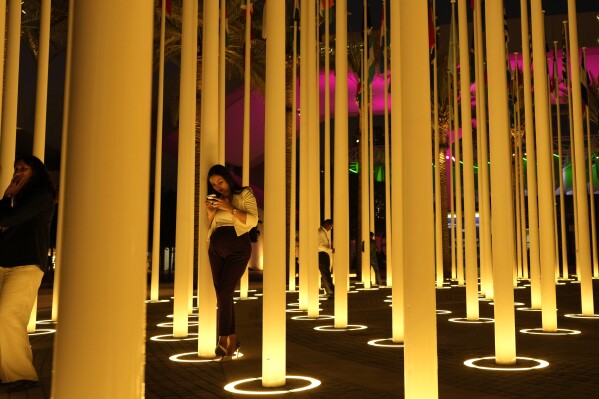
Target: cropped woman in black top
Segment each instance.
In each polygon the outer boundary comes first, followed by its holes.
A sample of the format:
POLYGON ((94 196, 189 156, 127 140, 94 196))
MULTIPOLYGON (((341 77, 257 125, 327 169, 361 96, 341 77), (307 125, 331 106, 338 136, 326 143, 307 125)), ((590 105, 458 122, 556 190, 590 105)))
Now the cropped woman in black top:
POLYGON ((10 392, 27 389, 37 384, 38 377, 32 362, 32 354, 27 331, 28 320, 46 267, 51 223, 56 201, 56 192, 44 164, 35 156, 22 156, 15 161, 13 177, 0 202, 0 376, 3 388, 10 392))

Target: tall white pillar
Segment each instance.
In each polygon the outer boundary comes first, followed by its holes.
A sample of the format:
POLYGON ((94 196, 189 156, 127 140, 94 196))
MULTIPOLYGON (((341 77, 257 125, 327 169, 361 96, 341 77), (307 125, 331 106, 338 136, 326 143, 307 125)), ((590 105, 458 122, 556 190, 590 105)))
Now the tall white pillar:
MULTIPOLYGON (((285 135, 281 133, 286 130, 285 39, 285 19, 279 17, 285 14, 285 2, 269 2, 267 7, 268 35, 266 53, 266 96, 265 110, 268 117, 265 123, 265 196, 264 217, 265 229, 268 233, 264 242, 265 264, 270 265, 284 265, 286 261, 286 247, 280 243, 286 235, 286 202, 281 200, 281 193, 286 192, 285 151, 285 135)), ((275 387, 285 385, 286 377, 286 304, 285 283, 286 269, 282 267, 264 267, 263 341, 262 382, 264 387, 275 387)))
POLYGON ((495 337, 496 363, 501 364, 514 364, 516 359, 514 301, 513 284, 513 269, 515 258, 513 219, 514 217, 511 163, 512 159, 508 111, 505 41, 503 19, 503 0, 485 2, 486 42, 488 51, 487 56, 489 111, 489 142, 491 169, 490 184, 492 208, 492 218, 491 222, 492 242, 495 327, 495 337))
MULTIPOLYGON (((391 192, 392 226, 395 226, 391 240, 387 245, 393 247, 394 253, 399 255, 394 257, 392 265, 393 269, 392 302, 392 336, 393 342, 398 343, 404 342, 404 265, 403 246, 404 246, 402 225, 403 221, 403 169, 404 158, 402 136, 402 84, 401 73, 402 65, 400 61, 403 54, 400 45, 401 33, 399 23, 390 23, 390 53, 395 54, 391 61, 391 92, 392 104, 391 135, 393 159, 391 166, 391 192)), ((390 6, 390 21, 400 21, 400 5, 398 1, 391 1, 390 6)))
POLYGON ((438 398, 437 342, 436 325, 436 306, 434 280, 434 247, 433 188, 431 165, 431 135, 428 38, 428 8, 426 2, 402 1, 400 5, 400 32, 401 120, 402 162, 403 183, 411 190, 404 191, 403 220, 397 220, 393 211, 394 224, 403 230, 403 247, 402 254, 404 266, 405 334, 404 359, 405 398, 438 398), (410 134, 415 129, 424 134, 410 134))
MULTIPOLYGON (((6 19, 6 0, 0 0, 0 43, 3 43, 0 46, 0 54, 5 61, 5 41, 6 19)), ((3 100, 4 79, 0 79, 0 110, 2 110, 3 100)), ((0 76, 4 76, 4 62, 0 62, 0 76)), ((2 114, 0 111, 0 126, 2 119, 2 114)), ((0 140, 1 138, 1 132, 0 134, 0 140)))
MULTIPOLYGON (((536 138, 538 153, 537 164, 538 168, 539 216, 539 224, 541 279, 541 295, 543 330, 556 332, 557 326, 557 315, 555 291, 555 241, 553 217, 555 194, 553 187, 553 175, 552 171, 553 157, 552 146, 553 142, 549 126, 550 111, 548 101, 547 71, 546 62, 537 62, 534 66, 534 94, 536 138)), ((544 19, 541 0, 531 0, 531 25, 532 29, 533 59, 539 60, 546 60, 545 48, 544 19)), ((529 168, 534 166, 529 164, 529 168)))
POLYGON ((41 5, 40 30, 38 59, 37 68, 36 98, 35 119, 33 145, 33 154, 44 162, 45 150, 46 124, 47 104, 48 80, 49 45, 50 45, 50 22, 51 0, 42 0, 41 5))
POLYGON ((1 120, 0 149, 0 166, 3 171, 0 175, 0 190, 4 190, 9 184, 12 178, 12 172, 14 165, 16 146, 17 112, 18 100, 19 61, 20 51, 21 11, 21 0, 9 0, 7 18, 8 16, 6 46, 4 85, 1 120))
POLYGON ((203 204, 203 200, 207 194, 207 177, 209 168, 218 162, 219 135, 218 126, 218 101, 214 99, 214 93, 218 93, 218 53, 219 45, 218 41, 219 31, 218 21, 219 9, 219 0, 205 0, 203 4, 203 27, 202 60, 201 125, 199 178, 198 189, 200 201, 199 208, 198 261, 197 291, 198 299, 198 316, 199 324, 203 327, 198 329, 198 356, 210 358, 215 357, 214 350, 217 326, 216 297, 208 255, 208 242, 205 235, 209 228, 208 217, 203 204))
MULTIPOLYGON (((530 241, 530 268, 531 290, 531 308, 536 309, 540 309, 541 304, 540 285, 540 260, 539 237, 539 221, 537 197, 538 193, 537 180, 537 163, 535 139, 536 135, 534 123, 531 69, 531 56, 530 51, 528 9, 527 0, 520 0, 522 41, 523 76, 524 98, 526 152, 527 164, 528 221, 528 225, 530 241)), ((551 194, 551 201, 553 201, 554 194, 551 194)))
POLYGON ((336 49, 335 58, 336 72, 335 97, 336 101, 334 135, 335 139, 334 156, 333 218, 335 225, 335 232, 333 236, 333 240, 335 251, 335 317, 334 324, 336 328, 346 328, 348 323, 348 302, 347 293, 349 277, 350 251, 349 245, 350 241, 349 230, 349 183, 348 168, 349 164, 348 151, 349 146, 348 137, 348 88, 347 83, 348 69, 347 36, 347 0, 338 0, 336 4, 336 49))
POLYGON ((569 28, 572 95, 572 106, 574 141, 574 148, 576 152, 574 159, 573 171, 575 171, 575 191, 574 200, 577 206, 578 231, 578 254, 577 261, 581 286, 582 314, 591 316, 594 312, 593 291, 591 273, 591 257, 589 224, 588 197, 586 180, 584 147, 585 149, 582 115, 582 103, 580 79, 580 68, 577 23, 576 6, 576 0, 568 0, 568 12, 569 28))
POLYGON ((52 398, 123 398, 142 397, 144 393, 145 311, 149 163, 151 115, 153 5, 141 0, 131 2, 83 0, 76 3, 73 18, 72 67, 68 127, 72 133, 68 137, 67 165, 77 165, 66 171, 64 230, 64 241, 73 244, 64 248, 60 293, 61 299, 61 319, 55 342, 52 398), (95 22, 110 20, 110 26, 95 22), (132 25, 130 17, 136 15, 136 23, 132 25), (82 325, 87 332, 82 336, 82 325))
POLYGON ((468 320, 478 320, 479 316, 478 285, 478 267, 476 233, 476 216, 475 203, 473 149, 472 130, 472 120, 470 86, 469 44, 468 35, 467 10, 466 0, 458 0, 460 55, 460 86, 461 98, 462 134, 464 170, 464 214, 465 234, 466 310, 468 320))
POLYGON ((188 321, 189 299, 192 295, 191 287, 193 263, 194 191, 196 100, 197 62, 197 2, 193 0, 184 0, 182 10, 181 69, 180 76, 179 131, 177 186, 176 237, 174 297, 173 332, 174 337, 186 337, 188 333, 188 321))

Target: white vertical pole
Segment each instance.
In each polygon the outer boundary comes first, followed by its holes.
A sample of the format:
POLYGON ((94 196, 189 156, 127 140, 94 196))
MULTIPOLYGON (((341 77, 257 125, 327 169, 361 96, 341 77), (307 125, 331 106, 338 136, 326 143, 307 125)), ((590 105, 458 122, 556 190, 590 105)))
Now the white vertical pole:
POLYGON ((309 162, 308 153, 309 149, 308 136, 310 127, 308 123, 309 106, 308 87, 308 71, 309 67, 308 58, 308 38, 309 30, 308 23, 309 17, 308 13, 309 5, 309 1, 304 0, 300 2, 301 11, 300 14, 300 131, 299 154, 299 250, 299 310, 308 310, 308 284, 311 273, 317 272, 310 270, 310 266, 308 248, 309 220, 308 215, 309 183, 307 171, 309 162))
POLYGON ((61 291, 61 320, 55 343, 52 397, 125 398, 142 397, 144 393, 144 371, 146 268, 150 142, 148 138, 151 116, 153 4, 143 1, 121 2, 117 0, 97 1, 77 1, 73 17, 72 69, 68 128, 78 133, 69 136, 67 165, 78 165, 66 172, 64 231, 64 241, 72 244, 64 249, 61 291), (89 327, 87 339, 81 338, 81 326, 89 327), (92 22, 111 19, 110 26, 92 22), (134 13, 137 19, 135 25, 129 22, 134 13), (97 248, 111 248, 98 253, 97 248), (120 13, 113 12, 118 6, 120 13))
MULTIPOLYGON (((393 117, 391 121, 391 136, 392 144, 391 151, 394 155, 391 173, 391 191, 392 225, 397 227, 393 229, 392 241, 387 243, 394 248, 396 254, 403 254, 404 243, 403 238, 404 233, 402 227, 404 210, 403 209, 403 183, 404 179, 402 169, 404 158, 402 136, 402 84, 401 73, 402 65, 401 61, 402 55, 400 43, 401 32, 399 23, 390 23, 390 53, 394 55, 391 61, 391 96, 393 117)), ((393 264, 393 275, 395 282, 392 286, 392 336, 393 342, 398 343, 404 342, 404 301, 404 255, 395 256, 393 264)), ((399 1, 391 1, 390 6, 390 21, 400 21, 401 11, 399 1)))
POLYGON ((330 58, 329 54, 330 42, 329 22, 330 16, 330 8, 328 2, 324 8, 324 74, 325 78, 324 83, 324 138, 323 142, 324 158, 324 207, 323 211, 325 220, 331 217, 331 152, 330 145, 331 141, 330 100, 330 58))
POLYGON ((219 16, 219 63, 218 67, 219 71, 218 86, 219 99, 218 114, 218 163, 225 165, 226 158, 225 154, 226 140, 225 119, 226 121, 226 73, 226 32, 227 14, 226 7, 227 1, 225 0, 220 1, 219 16))
POLYGON ((43 161, 45 153, 46 121, 47 107, 48 75, 49 50, 50 40, 50 22, 51 0, 42 0, 41 5, 40 30, 37 79, 36 90, 36 98, 35 119, 33 143, 33 154, 43 161))
MULTIPOLYGON (((245 28, 244 87, 243 141, 242 170, 242 185, 247 187, 250 183, 250 122, 251 114, 250 110, 251 98, 250 92, 251 74, 251 20, 252 16, 250 11, 252 6, 249 1, 246 1, 245 18, 246 23, 245 28)), ((240 280, 240 298, 248 298, 249 280, 249 272, 247 266, 240 280)))
POLYGON ((190 288, 190 270, 193 270, 193 228, 195 148, 197 49, 197 2, 190 0, 184 0, 182 10, 181 74, 180 82, 179 137, 176 228, 175 261, 176 269, 174 285, 174 302, 173 335, 177 337, 186 337, 188 333, 188 307, 189 299, 192 295, 190 288))
MULTIPOLYGON (((269 231, 264 243, 265 263, 271 265, 284 265, 286 250, 284 245, 280 245, 280 237, 286 237, 286 203, 279 198, 286 189, 285 156, 285 135, 280 133, 285 131, 286 122, 285 117, 286 96, 285 87, 285 19, 279 17, 285 14, 285 2, 270 2, 267 8, 268 34, 266 54, 266 102, 265 107, 267 115, 265 126, 265 204, 264 209, 265 231, 269 231)), ((275 387, 285 385, 286 361, 285 267, 266 267, 264 271, 263 342, 263 360, 262 365, 263 387, 275 387)))
POLYGON ((540 309, 541 304, 540 281, 540 262, 539 235, 539 221, 537 197, 538 196, 537 175, 537 161, 535 139, 536 134, 534 124, 531 67, 531 56, 530 51, 528 9, 527 0, 520 0, 522 41, 523 75, 525 124, 527 167, 528 216, 528 225, 530 241, 530 269, 531 291, 531 309, 540 309))
POLYGON ((150 300, 154 302, 159 301, 159 284, 161 245, 160 247, 161 217, 161 201, 162 179, 162 148, 164 103, 164 55, 165 33, 166 7, 166 1, 162 1, 161 16, 160 41, 158 83, 157 108, 157 124, 156 133, 155 156, 154 195, 153 231, 151 283, 150 292, 150 300))
POLYGON ((297 177, 297 170, 296 166, 297 158, 297 27, 297 20, 294 20, 293 34, 292 78, 292 108, 291 131, 291 145, 290 180, 290 190, 289 195, 290 199, 289 214, 289 268, 288 279, 289 291, 296 291, 296 255, 296 241, 297 237, 296 232, 296 211, 297 207, 296 196, 297 191, 296 187, 297 177))
POLYGON ((359 240, 356 240, 357 250, 363 245, 361 256, 361 278, 365 289, 370 289, 370 251, 369 244, 370 214, 369 176, 370 174, 368 158, 368 151, 369 147, 368 142, 368 110, 369 92, 368 71, 367 67, 368 63, 368 43, 367 38, 368 34, 367 21, 367 0, 363 0, 363 40, 362 61, 362 79, 361 86, 362 90, 361 97, 361 119, 360 156, 360 189, 361 197, 360 202, 361 224, 361 236, 359 240))
POLYGON ((349 279, 350 248, 349 227, 349 204, 347 200, 349 193, 348 168, 349 164, 348 153, 348 90, 347 79, 348 73, 347 30, 347 0, 338 0, 336 4, 336 49, 335 58, 336 74, 335 97, 336 101, 335 112, 334 183, 334 195, 333 218, 335 226, 335 233, 333 237, 335 252, 335 276, 337 284, 335 290, 335 317, 334 324, 336 328, 346 328, 348 323, 348 312, 347 283, 349 279))
POLYGON ((476 234, 476 218, 474 180, 474 171, 472 131, 471 97, 470 92, 470 74, 468 38, 467 10, 466 0, 458 0, 460 55, 460 86, 461 98, 462 134, 464 162, 464 216, 465 232, 466 310, 468 320, 478 320, 479 316, 478 285, 478 268, 476 234))
POLYGON ((576 152, 574 159, 573 171, 575 170, 576 181, 574 199, 577 205, 578 233, 578 254, 577 263, 579 267, 579 278, 581 285, 582 314, 591 316, 594 312, 592 280, 591 275, 591 252, 590 248, 589 219, 584 149, 584 136, 582 118, 582 106, 579 62, 577 21, 575 0, 568 0, 569 37, 570 41, 570 63, 571 67, 573 130, 574 134, 574 148, 576 152))
POLYGON ((426 2, 402 1, 400 5, 400 14, 399 25, 400 30, 401 116, 402 142, 402 168, 403 182, 410 190, 404 191, 403 212, 403 220, 398 220, 394 225, 401 226, 403 243, 402 257, 405 265, 410 265, 404 269, 405 330, 405 341, 404 354, 405 398, 438 398, 437 344, 434 278, 434 254, 433 185, 430 163, 431 147, 430 143, 431 121, 430 116, 429 57, 427 45, 428 19, 426 2), (415 126, 419 126, 425 134, 420 135, 406 134, 415 126))
POLYGON ((493 268, 495 327, 495 357, 498 364, 514 364, 516 360, 515 325, 513 283, 513 270, 515 257, 514 238, 514 230, 511 222, 514 218, 511 162, 510 135, 508 111, 506 64, 506 52, 502 50, 505 46, 503 19, 504 8, 502 0, 486 3, 485 13, 486 25, 486 48, 494 50, 487 53, 487 61, 489 88, 489 123, 490 133, 489 142, 491 166, 490 186, 493 216, 491 221, 493 258, 493 268))
MULTIPOLYGON (((0 43, 2 43, 0 46, 0 55, 2 56, 2 60, 5 60, 5 42, 6 20, 7 15, 6 12, 6 0, 0 0, 0 43)), ((3 108, 3 99, 4 79, 0 79, 0 110, 4 109, 3 108)), ((0 76, 4 76, 4 62, 0 62, 0 76)), ((2 112, 0 112, 0 126, 2 119, 2 112)))
POLYGON ((198 278, 197 282, 198 302, 198 319, 202 328, 198 329, 198 357, 214 358, 214 345, 216 341, 217 320, 216 313, 216 297, 208 255, 208 242, 205 237, 209 227, 207 214, 204 209, 203 200, 207 194, 207 177, 209 168, 218 162, 217 151, 219 143, 218 128, 218 101, 214 101, 213 94, 218 92, 218 15, 219 11, 218 0, 205 0, 203 6, 203 39, 202 86, 201 99, 202 103, 200 151, 200 174, 198 191, 200 200, 198 246, 198 278))
MULTIPOLYGON (((59 199, 64 197, 64 191, 66 171, 66 163, 67 145, 69 102, 70 90, 72 33, 74 0, 69 0, 68 11, 68 22, 67 39, 64 94, 61 146, 60 174, 59 179, 59 199)), ((60 273, 62 262, 63 236, 64 214, 64 201, 59 200, 58 204, 56 242, 56 253, 54 274, 53 291, 51 320, 55 323, 58 319, 59 298, 60 282, 60 273)))
POLYGON ((15 159, 18 97, 19 64, 20 50, 21 8, 21 0, 9 0, 7 17, 8 21, 6 30, 7 34, 6 41, 6 61, 4 80, 4 87, 2 107, 0 143, 0 164, 1 168, 4 172, 0 174, 0 187, 4 190, 10 183, 15 159))
POLYGON ((489 182, 489 164, 487 116, 487 101, 486 90, 483 90, 485 83, 485 72, 484 55, 485 41, 483 36, 482 25, 483 18, 481 7, 481 0, 475 0, 476 28, 479 50, 476 55, 476 62, 479 73, 477 76, 477 88, 480 92, 477 101, 477 111, 480 103, 480 118, 477 118, 477 130, 480 130, 480 142, 477 143, 480 148, 480 158, 478 163, 479 167, 478 172, 481 177, 481 184, 479 187, 479 200, 480 208, 479 229, 481 236, 481 284, 484 288, 484 294, 487 299, 492 299, 494 295, 492 265, 493 261, 492 254, 490 197, 489 182))
MULTIPOLYGON (((392 212, 391 193, 391 175, 390 152, 390 143, 388 93, 389 89, 388 70, 388 32, 386 22, 387 18, 385 17, 383 23, 387 32, 383 45, 384 47, 383 57, 384 63, 384 97, 385 145, 385 187, 386 231, 386 286, 392 286, 393 279, 393 253, 391 243, 392 237, 391 216, 392 212)), ((385 16, 387 12, 386 0, 383 0, 383 11, 385 16)))

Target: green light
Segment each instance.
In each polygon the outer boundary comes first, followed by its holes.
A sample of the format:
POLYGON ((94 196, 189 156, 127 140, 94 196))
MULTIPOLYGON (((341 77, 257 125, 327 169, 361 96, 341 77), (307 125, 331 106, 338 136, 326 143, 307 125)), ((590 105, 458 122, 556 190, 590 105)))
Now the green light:
POLYGON ((359 163, 357 162, 351 162, 349 167, 349 171, 352 173, 358 174, 359 172, 359 163))
POLYGON ((384 167, 383 165, 379 165, 375 167, 375 181, 380 182, 384 182, 385 178, 385 172, 384 167))

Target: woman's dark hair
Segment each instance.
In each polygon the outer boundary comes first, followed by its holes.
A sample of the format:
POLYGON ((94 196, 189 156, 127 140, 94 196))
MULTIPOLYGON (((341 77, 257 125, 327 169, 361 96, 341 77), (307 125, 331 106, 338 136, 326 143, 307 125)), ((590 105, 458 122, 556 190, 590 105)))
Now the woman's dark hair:
POLYGON ((32 169, 32 174, 30 178, 15 197, 16 202, 21 198, 25 197, 30 193, 37 190, 42 189, 48 190, 52 195, 53 199, 56 199, 57 195, 56 189, 44 164, 40 159, 32 155, 26 155, 17 157, 14 164, 15 166, 20 161, 28 165, 32 169))
POLYGON ((214 189, 210 182, 210 178, 215 175, 223 177, 228 184, 233 194, 238 194, 242 192, 245 187, 240 186, 233 178, 228 169, 224 166, 220 164, 216 164, 209 169, 207 178, 208 194, 218 194, 214 189))

